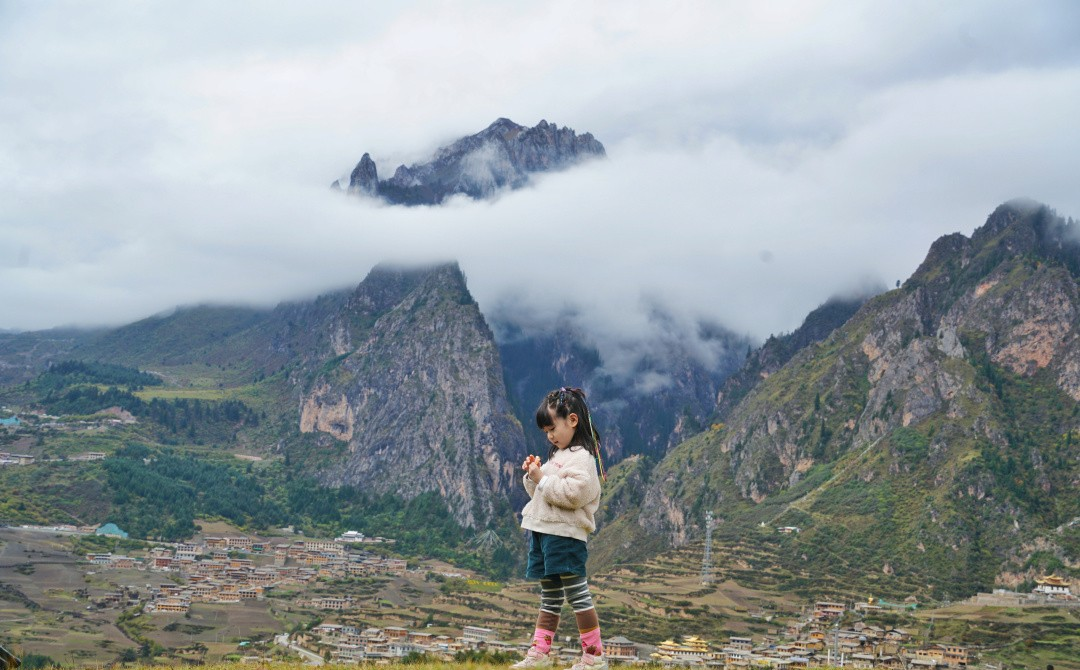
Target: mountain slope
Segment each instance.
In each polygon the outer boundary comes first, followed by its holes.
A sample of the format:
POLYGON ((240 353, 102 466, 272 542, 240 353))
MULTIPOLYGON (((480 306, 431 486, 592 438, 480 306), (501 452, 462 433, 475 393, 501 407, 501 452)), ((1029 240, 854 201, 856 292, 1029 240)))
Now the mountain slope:
POLYGON ((953 597, 1031 576, 1050 559, 1068 569, 1080 545, 1080 529, 1066 524, 1080 514, 1080 464, 1074 444, 1080 419, 1077 400, 1080 247, 1075 225, 1032 203, 1014 202, 999 207, 970 239, 958 234, 938 239, 922 265, 902 288, 872 299, 828 338, 803 350, 749 392, 718 426, 676 447, 651 475, 634 531, 679 545, 701 537, 705 510, 720 515, 719 537, 769 534, 760 541, 774 545, 777 564, 787 571, 780 584, 790 588, 864 596, 874 593, 953 597), (777 539, 774 526, 800 526, 801 533, 777 539))
POLYGON ((378 493, 394 493, 407 500, 431 491, 443 498, 462 527, 482 527, 493 521, 511 495, 520 495, 516 468, 526 453, 521 427, 513 415, 504 388, 498 352, 493 337, 465 285, 465 279, 455 264, 421 271, 404 271, 378 268, 358 287, 354 303, 377 303, 381 298, 389 308, 373 323, 363 339, 347 343, 351 348, 323 365, 301 392, 300 431, 320 436, 320 445, 345 447, 340 455, 327 457, 332 451, 323 451, 316 466, 324 483, 336 486, 350 484, 378 493))
POLYGON ((93 336, 93 331, 70 329, 54 329, 47 331, 20 333, 0 332, 0 387, 24 382, 36 376, 46 364, 66 358, 72 350, 84 341, 93 336))
POLYGON ((726 380, 720 392, 716 411, 718 418, 723 419, 761 380, 776 372, 796 354, 808 346, 824 339, 849 319, 868 300, 869 296, 831 298, 811 312, 797 329, 791 333, 770 337, 757 350, 752 352, 739 370, 726 380))

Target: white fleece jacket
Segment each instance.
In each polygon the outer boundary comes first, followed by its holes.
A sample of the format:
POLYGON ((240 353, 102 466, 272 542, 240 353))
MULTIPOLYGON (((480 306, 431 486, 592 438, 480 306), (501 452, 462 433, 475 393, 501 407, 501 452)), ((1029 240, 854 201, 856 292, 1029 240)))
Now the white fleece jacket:
POLYGON ((526 474, 522 480, 531 499, 522 510, 522 527, 529 530, 587 541, 587 535, 596 529, 594 515, 599 506, 601 487, 593 456, 583 446, 572 446, 558 451, 540 468, 544 476, 539 486, 526 474))

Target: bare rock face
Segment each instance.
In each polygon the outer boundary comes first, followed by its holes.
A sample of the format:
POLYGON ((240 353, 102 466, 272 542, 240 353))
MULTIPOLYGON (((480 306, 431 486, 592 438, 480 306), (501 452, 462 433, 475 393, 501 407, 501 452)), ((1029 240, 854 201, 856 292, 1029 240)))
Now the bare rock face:
POLYGON ((350 181, 348 189, 348 194, 358 195, 375 196, 378 192, 379 183, 376 165, 368 153, 365 153, 350 175, 350 181))
POLYGON ((521 425, 513 417, 503 384, 498 352, 492 334, 466 288, 464 278, 455 263, 426 270, 406 271, 377 267, 355 293, 345 314, 357 315, 349 350, 324 367, 300 398, 300 431, 319 434, 345 445, 344 455, 320 467, 323 482, 335 486, 350 484, 369 492, 397 494, 406 500, 433 491, 443 497, 458 523, 465 527, 482 527, 495 516, 499 503, 520 495, 516 469, 526 453, 521 425))
POLYGON ((322 384, 306 396, 301 411, 300 426, 301 432, 308 433, 316 431, 327 433, 340 440, 348 442, 352 439, 354 423, 353 412, 346 395, 338 394, 335 398, 329 384, 322 384))
POLYGON ((490 198, 502 190, 520 188, 528 184, 532 174, 567 168, 586 159, 605 156, 604 146, 589 133, 578 135, 571 129, 542 121, 534 128, 528 128, 501 117, 483 131, 463 138, 437 150, 430 162, 398 166, 390 179, 379 181, 374 161, 366 153, 352 173, 348 190, 350 194, 378 197, 392 204, 417 205, 439 204, 452 195, 464 195, 474 199, 490 198))

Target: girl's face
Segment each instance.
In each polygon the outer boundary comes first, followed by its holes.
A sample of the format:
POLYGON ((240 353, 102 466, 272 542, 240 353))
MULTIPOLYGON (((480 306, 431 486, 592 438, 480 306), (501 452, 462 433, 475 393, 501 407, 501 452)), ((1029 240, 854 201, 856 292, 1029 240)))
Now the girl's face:
POLYGON ((560 417, 552 413, 553 425, 543 429, 550 443, 558 449, 564 449, 570 446, 578 424, 579 419, 575 413, 571 413, 565 418, 560 417))

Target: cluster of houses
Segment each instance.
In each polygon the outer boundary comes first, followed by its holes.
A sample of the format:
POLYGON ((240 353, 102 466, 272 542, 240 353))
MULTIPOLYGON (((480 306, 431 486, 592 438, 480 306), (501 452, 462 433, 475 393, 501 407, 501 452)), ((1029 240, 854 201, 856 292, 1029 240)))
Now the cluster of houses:
MULTIPOLYGON (((494 630, 475 626, 464 626, 461 635, 456 637, 406 629, 401 627, 365 628, 324 622, 303 635, 297 636, 296 641, 311 650, 329 657, 332 662, 352 664, 378 662, 382 660, 399 659, 412 654, 423 654, 447 660, 464 651, 514 652, 523 655, 528 649, 528 643, 516 644, 499 641, 494 630)), ((638 645, 620 637, 604 641, 605 652, 612 661, 639 662, 638 645)), ((553 652, 568 666, 580 657, 580 647, 573 643, 566 646, 552 645, 553 652)))
MULTIPOLYGON (((7 452, 0 452, 0 465, 34 465, 37 461, 37 457, 29 454, 22 454, 7 452)), ((67 461, 93 461, 104 460, 108 454, 102 452, 87 452, 76 454, 66 457, 67 461)), ((46 463, 50 459, 46 459, 46 463)))
MULTIPOLYGON (((187 580, 182 584, 164 584, 153 590, 146 611, 152 613, 186 613, 193 602, 235 603, 245 600, 263 598, 267 590, 279 585, 310 583, 321 577, 340 578, 385 574, 403 575, 407 561, 349 552, 346 545, 336 541, 302 540, 289 543, 272 544, 242 536, 238 537, 206 537, 201 544, 182 544, 154 547, 144 559, 108 553, 90 553, 85 559, 93 565, 119 569, 138 569, 178 573, 187 580), (257 561, 249 556, 260 554, 271 557, 273 561, 257 561)), ((326 609, 342 609, 353 606, 349 598, 331 598, 319 599, 313 606, 326 609)))
MULTIPOLYGON (((966 668, 971 660, 965 648, 954 645, 931 645, 910 649, 910 634, 898 629, 887 630, 861 624, 856 624, 848 629, 825 630, 817 626, 801 632, 795 639, 788 641, 765 640, 756 644, 750 637, 731 637, 719 652, 710 651, 702 664, 732 670, 742 670, 748 668, 774 668, 782 670, 802 670, 823 667, 838 667, 866 669, 909 670, 916 668, 966 668)), ((693 641, 685 641, 677 644, 664 643, 658 647, 658 653, 668 655, 673 647, 685 660, 693 641)), ((688 654, 700 655, 701 643, 688 654)))
POLYGON ((751 637, 732 636, 721 649, 698 637, 687 636, 678 641, 668 640, 658 645, 649 660, 667 665, 700 666, 730 670, 765 668, 784 670, 804 670, 823 667, 839 667, 865 669, 910 670, 914 668, 967 668, 970 659, 966 649, 953 645, 933 645, 911 649, 911 634, 899 629, 887 630, 859 623, 848 629, 829 628, 821 618, 792 625, 787 631, 790 639, 784 641, 768 638, 755 643, 751 637))
MULTIPOLYGON (((665 665, 716 668, 726 670, 765 668, 784 670, 802 670, 823 667, 900 670, 945 668, 966 668, 971 661, 967 649, 958 646, 936 644, 916 647, 910 632, 896 628, 887 629, 859 622, 845 628, 840 628, 839 623, 847 609, 844 603, 822 601, 815 604, 812 614, 789 625, 783 636, 768 636, 756 641, 751 637, 732 636, 723 645, 715 645, 696 636, 685 636, 679 640, 666 640, 655 647, 647 656, 623 651, 609 654, 609 660, 629 662, 651 662, 665 665)), ((647 645, 632 645, 641 649, 647 645)))
MULTIPOLYGON (((783 640, 766 639, 755 645, 750 637, 731 637, 720 653, 713 655, 714 664, 729 670, 762 667, 796 670, 828 666, 872 669, 907 670, 911 668, 966 668, 969 662, 968 650, 954 645, 933 645, 914 648, 911 632, 897 628, 888 629, 860 622, 842 629, 839 624, 848 608, 843 602, 818 601, 809 616, 789 624, 783 640)), ((664 653, 662 644, 657 651, 664 653)))
MULTIPOLYGON (((622 637, 606 638, 604 645, 609 662, 621 664, 660 664, 665 666, 714 668, 718 670, 747 670, 755 668, 786 670, 805 670, 828 666, 863 669, 922 670, 967 668, 971 661, 967 649, 954 645, 934 645, 913 647, 911 634, 901 629, 885 629, 859 622, 844 630, 835 624, 846 609, 842 603, 819 602, 812 615, 789 626, 785 639, 765 638, 755 642, 753 638, 732 636, 725 644, 717 645, 695 636, 686 636, 678 640, 667 640, 655 646, 633 642, 622 637)), ((396 627, 364 628, 337 623, 322 623, 295 639, 306 648, 338 663, 366 663, 403 657, 416 653, 449 659, 459 652, 471 650, 526 653, 529 643, 509 643, 498 640, 494 630, 465 625, 461 636, 454 637, 396 627)), ((580 653, 580 648, 572 642, 565 646, 553 645, 553 651, 561 661, 572 663, 580 653)))

